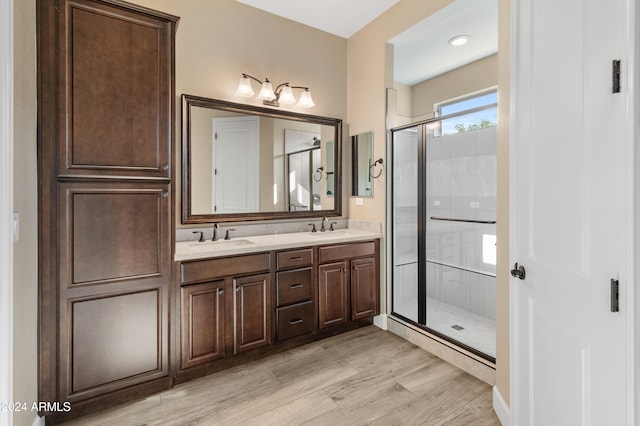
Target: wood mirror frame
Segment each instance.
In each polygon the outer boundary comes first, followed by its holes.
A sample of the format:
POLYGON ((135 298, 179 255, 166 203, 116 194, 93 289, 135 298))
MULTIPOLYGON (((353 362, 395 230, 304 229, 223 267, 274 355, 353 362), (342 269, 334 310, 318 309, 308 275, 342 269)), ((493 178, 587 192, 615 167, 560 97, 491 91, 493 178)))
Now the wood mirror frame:
POLYGON ((342 120, 334 118, 310 115, 287 111, 283 111, 251 105, 239 104, 231 102, 183 94, 182 99, 182 188, 181 201, 182 207, 181 224, 197 224, 219 222, 268 220, 304 218, 330 216, 341 216, 342 204, 342 120), (259 211, 247 213, 212 213, 202 214, 193 212, 192 205, 191 141, 192 135, 191 127, 192 107, 208 108, 225 112, 289 120, 294 122, 311 123, 326 126, 333 127, 334 144, 333 205, 332 209, 301 211, 259 211))

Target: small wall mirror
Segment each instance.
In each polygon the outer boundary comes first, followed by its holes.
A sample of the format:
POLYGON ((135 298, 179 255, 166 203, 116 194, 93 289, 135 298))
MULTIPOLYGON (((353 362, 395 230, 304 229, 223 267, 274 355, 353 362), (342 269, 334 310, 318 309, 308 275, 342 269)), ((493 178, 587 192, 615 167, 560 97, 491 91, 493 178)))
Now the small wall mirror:
POLYGON ((186 95, 182 95, 183 160, 182 165, 182 224, 233 221, 280 219, 303 217, 339 216, 341 212, 340 175, 341 120, 332 118, 308 115, 186 95))
POLYGON ((373 157, 373 132, 367 132, 352 136, 352 195, 360 197, 373 197, 373 179, 371 175, 371 167, 374 162, 373 157))

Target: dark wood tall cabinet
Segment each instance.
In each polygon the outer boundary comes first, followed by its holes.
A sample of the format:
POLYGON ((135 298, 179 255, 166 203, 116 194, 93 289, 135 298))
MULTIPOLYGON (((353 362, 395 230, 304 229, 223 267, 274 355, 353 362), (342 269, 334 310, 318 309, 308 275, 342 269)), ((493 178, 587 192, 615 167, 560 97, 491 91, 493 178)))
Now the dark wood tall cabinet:
POLYGON ((70 401, 76 414, 171 386, 169 363, 169 325, 174 219, 174 36, 178 18, 117 0, 37 0, 38 32, 39 214, 39 314, 39 401, 70 401))

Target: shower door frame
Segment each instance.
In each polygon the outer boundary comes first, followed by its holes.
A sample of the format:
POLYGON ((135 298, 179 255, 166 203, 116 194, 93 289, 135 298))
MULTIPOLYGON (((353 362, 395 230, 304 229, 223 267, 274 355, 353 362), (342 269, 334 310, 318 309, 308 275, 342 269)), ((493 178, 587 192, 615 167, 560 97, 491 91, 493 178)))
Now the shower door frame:
POLYGON ((471 109, 432 118, 388 129, 387 145, 388 175, 392 177, 387 192, 388 205, 387 228, 389 236, 388 249, 388 275, 391 284, 390 301, 390 315, 426 331, 431 334, 494 364, 496 363, 496 358, 427 326, 427 263, 426 248, 427 238, 426 234, 427 218, 426 198, 427 180, 427 125, 445 120, 478 112, 497 107, 497 103, 493 103, 471 109), (417 192, 417 230, 418 234, 417 263, 417 274, 418 280, 417 286, 418 322, 394 311, 394 300, 395 252, 394 247, 395 239, 394 228, 395 208, 393 195, 394 157, 394 133, 412 128, 417 128, 418 145, 417 150, 417 192))

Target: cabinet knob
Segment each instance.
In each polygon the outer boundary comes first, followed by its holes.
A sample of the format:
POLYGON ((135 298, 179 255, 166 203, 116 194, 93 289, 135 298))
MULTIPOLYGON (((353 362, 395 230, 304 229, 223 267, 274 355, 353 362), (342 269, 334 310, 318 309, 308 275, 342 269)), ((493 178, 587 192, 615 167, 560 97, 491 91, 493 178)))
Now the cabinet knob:
POLYGON ((161 167, 162 171, 167 171, 169 170, 169 166, 166 164, 161 167))
POLYGON ((237 286, 235 291, 238 292, 240 292, 241 288, 240 286, 237 286))
POLYGON ((219 289, 218 292, 219 295, 223 295, 224 293, 224 289, 219 289))
POLYGON ((163 198, 167 198, 169 197, 169 193, 168 191, 164 191, 162 194, 163 198))

